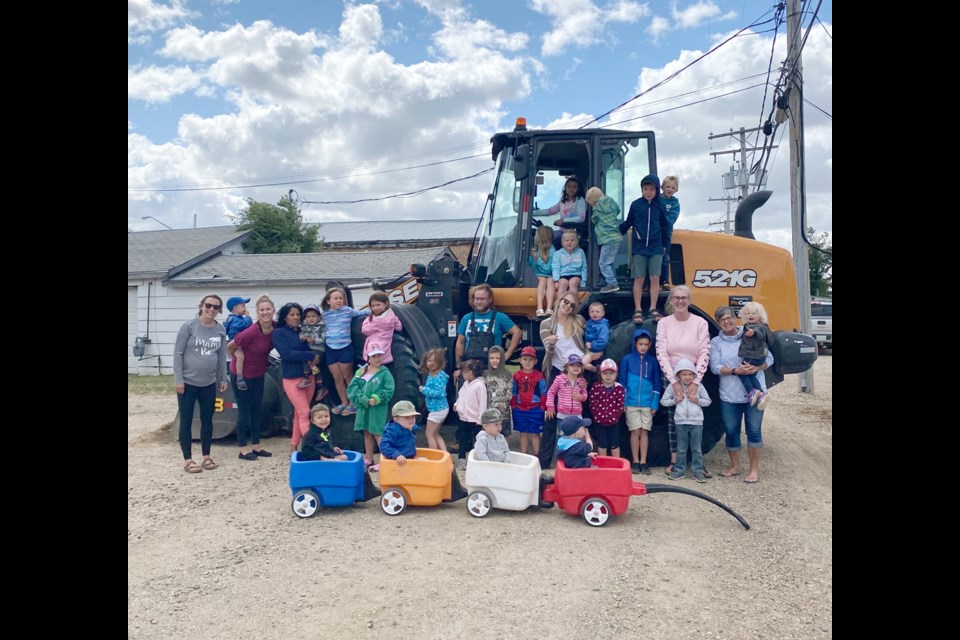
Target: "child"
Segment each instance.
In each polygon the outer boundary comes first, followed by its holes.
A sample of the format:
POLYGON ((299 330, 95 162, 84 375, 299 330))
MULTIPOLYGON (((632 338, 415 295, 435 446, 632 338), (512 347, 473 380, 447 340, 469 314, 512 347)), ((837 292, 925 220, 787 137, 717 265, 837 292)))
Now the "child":
POLYGON ((576 229, 565 229, 562 235, 562 249, 554 253, 552 265, 552 279, 558 283, 558 295, 562 296, 568 289, 575 294, 581 285, 587 287, 587 257, 583 250, 578 247, 578 235, 576 229))
POLYGON ((379 444, 386 424, 388 402, 392 399, 395 388, 394 378, 388 369, 382 364, 384 349, 374 342, 366 353, 368 364, 358 369, 349 385, 347 392, 350 401, 357 407, 354 430, 363 432, 365 452, 364 464, 370 467, 372 471, 379 471, 379 465, 373 464, 374 440, 379 444))
POLYGON ((546 400, 548 388, 542 373, 535 369, 537 362, 537 352, 532 346, 526 346, 521 350, 520 369, 513 375, 511 389, 512 393, 511 402, 512 422, 515 429, 520 435, 520 452, 526 454, 528 450, 528 446, 532 446, 533 455, 538 454, 540 447, 540 438, 545 420, 546 400))
POLYGON ((310 411, 310 419, 311 423, 307 433, 302 439, 300 445, 301 449, 299 457, 300 461, 315 460, 347 460, 348 456, 342 452, 342 449, 333 445, 329 428, 331 423, 331 416, 328 405, 318 404, 312 407, 310 411))
POLYGON ((424 384, 419 386, 419 391, 424 397, 428 413, 426 421, 426 433, 427 447, 447 452, 447 445, 439 432, 449 412, 449 407, 447 395, 447 385, 449 377, 445 370, 445 348, 435 348, 427 351, 422 358, 419 371, 427 376, 424 384))
POLYGON ((389 297, 381 291, 375 291, 369 298, 370 315, 365 318, 361 325, 361 332, 367 337, 365 341, 364 352, 373 341, 377 343, 386 351, 382 363, 387 364, 393 361, 391 350, 394 332, 403 331, 402 323, 390 307, 389 297))
POLYGON ((621 234, 626 234, 628 229, 633 228, 633 238, 631 250, 631 276, 633 280, 633 295, 635 306, 634 323, 643 322, 644 316, 641 306, 644 278, 650 276, 650 307, 647 317, 658 321, 663 315, 656 309, 659 292, 659 280, 661 271, 666 228, 665 210, 659 196, 659 178, 651 173, 641 180, 642 196, 632 202, 626 219, 618 228, 621 234))
POLYGON ((619 369, 619 382, 625 389, 625 402, 626 422, 629 431, 633 473, 651 474, 647 461, 649 438, 655 412, 660 405, 661 387, 661 370, 656 357, 651 351, 652 339, 650 332, 644 329, 636 329, 633 334, 633 352, 625 356, 621 361, 619 369))
POLYGON ((600 249, 598 264, 600 273, 606 283, 600 290, 601 294, 620 290, 613 267, 618 250, 623 238, 618 229, 621 210, 616 201, 597 187, 591 187, 586 193, 585 201, 592 207, 592 218, 595 236, 600 249))
POLYGON ((694 476, 698 483, 706 483, 708 479, 704 476, 703 455, 701 448, 704 416, 702 408, 712 403, 704 385, 697 385, 696 402, 689 399, 689 387, 695 381, 696 375, 695 367, 689 359, 680 359, 675 368, 684 396, 677 402, 672 384, 668 386, 661 400, 663 407, 676 405, 675 416, 677 435, 677 458, 673 465, 673 470, 668 476, 672 481, 684 478, 688 447, 692 452, 692 460, 691 464, 694 476))
MULTIPOLYGON (((300 340, 309 344, 312 352, 322 354, 325 349, 325 326, 320 308, 312 304, 305 307, 303 321, 300 328, 300 340)), ((309 386, 311 374, 317 377, 318 383, 320 371, 319 367, 308 362, 303 363, 304 374, 303 379, 297 384, 298 388, 305 388, 309 386)), ((326 393, 322 386, 318 385, 314 400, 319 401, 326 393)))
POLYGON ((353 317, 371 314, 370 309, 359 311, 346 305, 346 293, 342 288, 333 286, 327 290, 321 303, 326 329, 326 341, 325 361, 332 376, 341 403, 331 409, 333 414, 354 415, 358 410, 347 398, 347 386, 352 380, 354 359, 351 332, 351 321, 353 317))
POLYGON ((392 411, 392 418, 387 424, 380 439, 381 458, 396 460, 398 465, 403 466, 407 459, 416 457, 415 433, 418 428, 416 416, 422 415, 414 409, 412 402, 402 400, 395 404, 392 411))
POLYGON ((237 296, 228 299, 227 303, 227 307, 229 314, 223 324, 228 340, 232 340, 239 332, 245 329, 253 324, 253 320, 250 316, 246 308, 245 304, 250 302, 249 298, 245 299, 237 296))
POLYGON ((620 454, 618 433, 619 421, 625 410, 625 389, 617 380, 618 367, 613 359, 604 359, 599 368, 601 380, 594 383, 590 391, 590 406, 593 419, 593 428, 591 432, 595 437, 597 449, 601 455, 611 455, 618 458, 620 454))
POLYGON ((602 302, 594 301, 589 305, 588 312, 590 318, 586 323, 583 339, 587 351, 582 360, 584 369, 596 373, 596 366, 591 363, 595 360, 602 359, 603 352, 609 340, 610 329, 609 320, 604 317, 605 307, 602 302))
POLYGON ((477 434, 481 428, 479 423, 482 413, 487 407, 487 389, 482 374, 482 366, 479 361, 472 359, 461 362, 462 376, 464 381, 458 393, 454 408, 458 415, 459 469, 465 469, 467 464, 467 457, 473 446, 477 434))
POLYGON ((586 427, 591 424, 591 420, 574 416, 570 416, 560 421, 559 427, 563 436, 557 439, 557 454, 558 460, 563 460, 567 468, 590 468, 593 458, 597 457, 597 453, 593 451, 593 445, 586 427))
POLYGON ((670 290, 669 277, 670 255, 673 228, 680 214, 680 202, 674 195, 679 189, 679 181, 676 175, 668 175, 663 180, 661 186, 661 201, 664 205, 667 230, 664 242, 664 251, 660 276, 660 284, 663 291, 670 290))
POLYGON ((583 367, 581 357, 576 354, 570 354, 562 374, 557 375, 547 394, 545 419, 549 420, 555 417, 560 420, 570 416, 580 417, 582 413, 582 403, 586 401, 588 397, 586 381, 582 376, 583 367))
MULTIPOLYGON (((381 447, 381 457, 390 460, 395 460, 401 467, 410 459, 416 459, 415 431, 418 427, 416 423, 416 416, 422 415, 416 411, 412 402, 405 400, 400 400, 393 406, 391 421, 387 424, 380 441, 381 447)), ((442 501, 451 502, 465 498, 468 494, 461 484, 455 470, 451 467, 451 498, 442 501)))
POLYGON ((553 312, 553 305, 555 289, 552 276, 553 270, 553 259, 556 251, 553 245, 553 231, 551 227, 543 225, 536 229, 532 251, 528 261, 538 281, 537 294, 537 304, 536 317, 544 317, 553 312))
POLYGON ((480 420, 483 429, 475 437, 474 456, 476 460, 508 463, 510 451, 506 438, 501 434, 503 416, 500 411, 494 408, 489 408, 482 413, 480 420))
POLYGON ((487 389, 488 404, 486 408, 494 408, 501 412, 504 435, 510 435, 511 431, 510 406, 512 379, 511 373, 506 369, 505 350, 500 345, 493 345, 488 352, 488 368, 484 371, 483 376, 487 389))
POLYGON ((583 223, 586 219, 586 202, 581 191, 582 187, 577 176, 570 176, 566 180, 558 203, 546 209, 537 209, 533 210, 533 216, 542 216, 546 214, 559 214, 559 218, 553 222, 554 226, 560 227, 572 224, 583 223))
MULTIPOLYGON (((748 302, 741 309, 739 313, 740 318, 744 320, 744 330, 742 334, 738 355, 744 363, 759 367, 764 364, 768 349, 773 347, 775 343, 774 335, 768 324, 768 317, 765 308, 759 302, 748 302)), ((737 375, 743 385, 751 406, 755 405, 760 411, 764 410, 769 400, 768 394, 764 392, 758 378, 764 373, 760 371, 754 374, 737 375)))

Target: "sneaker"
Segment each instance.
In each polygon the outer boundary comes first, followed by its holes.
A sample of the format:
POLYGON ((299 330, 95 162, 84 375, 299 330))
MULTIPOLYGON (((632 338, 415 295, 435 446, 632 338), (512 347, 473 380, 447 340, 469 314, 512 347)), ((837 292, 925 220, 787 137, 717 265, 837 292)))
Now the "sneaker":
POLYGON ((643 474, 647 475, 651 475, 651 472, 648 465, 644 463, 640 463, 639 468, 640 466, 640 472, 643 474))
POLYGON ((296 384, 297 388, 306 388, 306 387, 310 386, 311 382, 308 378, 303 378, 296 384))
POLYGON ((264 449, 260 449, 262 450, 253 450, 254 453, 259 457, 272 457, 272 453, 264 449))
POLYGON ((769 401, 769 397, 768 393, 765 393, 761 391, 758 391, 759 399, 757 402, 756 407, 759 410, 763 411, 767 405, 769 401))
POLYGON ((256 460, 258 457, 254 451, 251 451, 245 454, 239 452, 238 458, 244 460, 256 460))
POLYGON ((358 409, 352 404, 342 408, 341 415, 345 416, 356 415, 358 409))
POLYGON ((467 461, 464 457, 463 459, 459 459, 458 464, 458 469, 461 470, 466 470, 467 466, 467 461))
POLYGON ((631 470, 633 474, 637 474, 641 472, 641 466, 639 463, 635 462, 631 464, 631 470))
POLYGON ((701 473, 700 474, 696 473, 695 472, 694 477, 697 483, 704 484, 708 482, 707 478, 701 473))
POLYGON ((615 284, 606 284, 598 291, 601 293, 608 293, 612 292, 619 291, 619 285, 615 284))
POLYGON ((538 506, 542 509, 549 509, 554 507, 556 503, 548 501, 540 500, 539 501, 538 506))
POLYGON ((749 402, 750 406, 755 406, 759 398, 759 391, 754 390, 750 392, 749 397, 749 402))
POLYGON ((312 372, 315 376, 320 374, 320 370, 318 366, 312 366, 312 372))
POLYGON ((683 479, 685 474, 675 471, 666 476, 671 480, 678 480, 683 479))
POLYGON ((326 388, 321 386, 317 391, 314 398, 315 402, 320 402, 328 396, 328 392, 326 388))

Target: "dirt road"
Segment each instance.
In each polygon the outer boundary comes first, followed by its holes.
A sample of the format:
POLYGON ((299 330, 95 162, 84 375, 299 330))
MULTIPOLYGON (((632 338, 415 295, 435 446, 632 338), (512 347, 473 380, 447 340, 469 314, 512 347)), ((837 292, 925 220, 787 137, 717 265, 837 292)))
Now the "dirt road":
MULTIPOLYGON (((395 518, 383 514, 375 501, 325 511, 310 519, 297 519, 290 510, 288 440, 273 438, 263 444, 278 455, 251 462, 238 460, 234 442, 215 442, 213 453, 221 468, 193 475, 182 472, 180 450, 171 433, 159 429, 177 413, 173 396, 128 396, 128 637, 139 639, 167 639, 191 636, 213 639, 370 638, 644 638, 832 638, 832 355, 815 363, 817 396, 800 395, 795 375, 774 389, 764 422, 761 482, 751 485, 717 476, 704 486, 687 479, 679 484, 709 494, 737 510, 753 527, 747 532, 727 514, 706 502, 674 493, 633 497, 628 512, 598 529, 560 511, 493 512, 482 520, 467 515, 463 502, 410 509, 395 518)), ((707 455, 708 468, 719 471, 728 461, 722 442, 707 455)), ((637 479, 666 483, 660 467, 637 479)))

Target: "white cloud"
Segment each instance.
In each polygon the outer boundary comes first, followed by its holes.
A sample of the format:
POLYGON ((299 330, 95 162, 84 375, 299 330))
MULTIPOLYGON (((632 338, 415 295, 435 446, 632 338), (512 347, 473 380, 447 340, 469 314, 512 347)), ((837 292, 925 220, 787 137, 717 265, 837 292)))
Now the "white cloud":
POLYGON ((653 42, 657 42, 661 34, 669 30, 669 23, 666 19, 659 16, 654 16, 647 27, 644 31, 650 35, 653 42))
POLYGON ((590 0, 531 0, 530 9, 551 17, 552 29, 543 36, 542 55, 547 56, 561 55, 569 46, 584 47, 604 42, 604 26, 609 23, 618 22, 632 23, 649 14, 648 5, 626 0, 618 0, 606 10, 599 8, 590 0))
POLYGON ((152 0, 128 0, 128 40, 133 34, 163 29, 178 23, 188 18, 200 15, 199 13, 185 8, 181 0, 171 0, 170 4, 164 4, 156 3, 152 0))
POLYGON ((702 0, 679 10, 676 4, 673 7, 673 17, 676 22, 677 28, 685 29, 698 27, 707 20, 716 21, 729 20, 736 17, 736 13, 731 11, 720 17, 721 10, 715 3, 702 0))
POLYGON ((143 69, 135 68, 128 68, 128 99, 142 100, 148 103, 161 103, 169 101, 172 97, 192 90, 198 87, 201 79, 191 68, 170 66, 164 67, 151 66, 143 69))

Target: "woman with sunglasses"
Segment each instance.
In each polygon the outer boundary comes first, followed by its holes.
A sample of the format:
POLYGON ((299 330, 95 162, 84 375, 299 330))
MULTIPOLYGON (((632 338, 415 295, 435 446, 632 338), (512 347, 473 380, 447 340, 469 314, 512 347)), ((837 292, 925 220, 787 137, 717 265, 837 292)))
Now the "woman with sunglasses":
POLYGON ((184 461, 184 470, 189 473, 199 473, 203 470, 214 470, 218 465, 210 458, 217 387, 222 393, 227 389, 226 346, 228 342, 225 329, 216 319, 224 304, 218 295, 210 294, 202 298, 197 316, 183 324, 177 334, 174 349, 174 371, 176 392, 178 397, 180 418, 179 439, 184 461), (195 404, 199 404, 200 409, 202 465, 198 465, 192 459, 192 424, 195 404))
MULTIPOLYGON (((578 355, 581 359, 586 353, 583 337, 586 322, 583 316, 576 313, 578 298, 576 293, 568 291, 558 298, 552 315, 540 323, 540 337, 545 350, 542 372, 549 386, 558 373, 562 373, 571 355, 578 355)), ((557 434, 556 419, 546 421, 543 431, 539 456, 541 467, 545 469, 550 467, 555 451, 557 434)))

